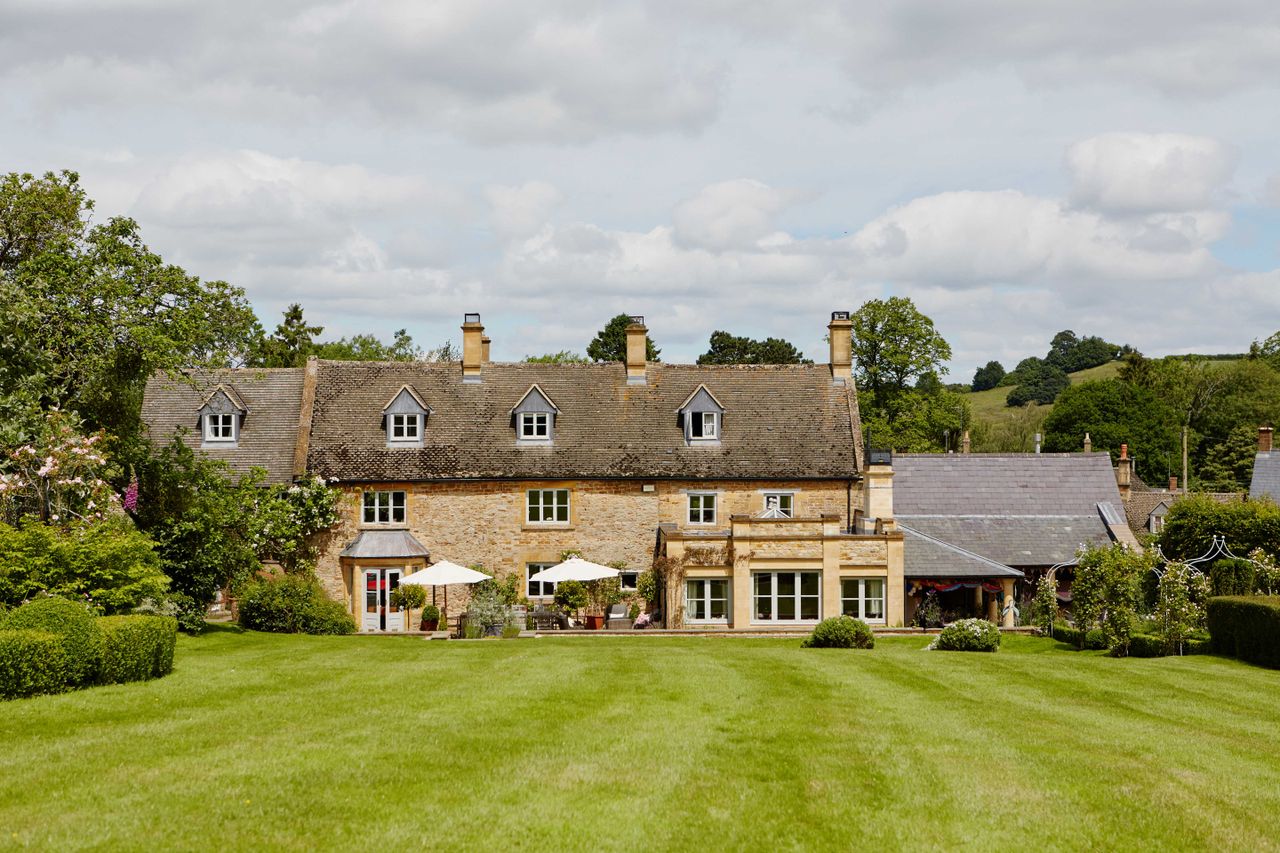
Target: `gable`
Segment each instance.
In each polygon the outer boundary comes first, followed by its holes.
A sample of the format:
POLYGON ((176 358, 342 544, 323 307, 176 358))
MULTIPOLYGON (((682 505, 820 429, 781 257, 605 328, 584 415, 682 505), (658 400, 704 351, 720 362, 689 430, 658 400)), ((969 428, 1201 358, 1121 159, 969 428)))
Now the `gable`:
POLYGON ((726 410, 704 385, 699 385, 680 407, 678 411, 682 413, 707 412, 715 412, 722 415, 726 410))
POLYGON ((559 410, 538 385, 534 384, 528 390, 518 403, 511 410, 512 414, 537 413, 558 414, 559 410))
POLYGON ((383 409, 383 414, 430 414, 430 408, 422 398, 410 385, 404 385, 383 409))
POLYGON ((201 416, 208 414, 238 414, 243 415, 247 413, 247 408, 238 394, 230 386, 218 384, 205 398, 201 406, 196 413, 201 416))

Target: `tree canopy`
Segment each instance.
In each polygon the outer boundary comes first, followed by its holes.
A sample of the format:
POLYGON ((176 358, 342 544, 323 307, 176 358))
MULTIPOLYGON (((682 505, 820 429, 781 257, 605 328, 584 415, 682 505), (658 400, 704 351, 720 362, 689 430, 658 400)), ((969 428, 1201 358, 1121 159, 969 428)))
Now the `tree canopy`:
POLYGON ((747 337, 735 336, 723 331, 714 331, 710 337, 708 351, 698 357, 697 364, 704 365, 750 364, 810 364, 812 360, 804 358, 802 353, 793 345, 786 340, 770 337, 763 340, 757 340, 747 337))
POLYGON ((1020 364, 1018 370, 1019 384, 1010 390, 1006 398, 1006 405, 1012 407, 1024 406, 1029 403, 1047 404, 1052 403, 1070 384, 1070 380, 1063 370, 1045 361, 1037 359, 1028 359, 1020 364))
MULTIPOLYGON (((612 318, 587 346, 587 355, 592 361, 599 362, 619 361, 626 362, 626 329, 630 322, 630 315, 620 314, 612 318)), ((659 361, 660 351, 646 334, 646 361, 659 361)))
POLYGON ((1005 376, 1006 372, 1004 368, 998 361, 992 360, 984 366, 977 369, 971 385, 971 391, 978 392, 991 389, 1000 385, 1005 376))
POLYGON ((1086 382, 1068 388, 1062 392, 1044 423, 1044 450, 1052 452, 1071 452, 1079 450, 1085 434, 1090 434, 1095 447, 1108 449, 1116 459, 1121 444, 1128 444, 1142 478, 1156 483, 1176 470, 1180 460, 1180 434, 1177 414, 1152 391, 1117 379, 1105 379, 1086 382))
POLYGON ((918 310, 910 298, 891 296, 888 300, 869 300, 852 314, 852 350, 857 372, 856 377, 859 387, 870 394, 869 406, 879 412, 891 430, 904 408, 904 395, 910 386, 926 374, 946 375, 945 363, 951 356, 951 347, 936 330, 932 320, 918 310))
POLYGON ((561 351, 539 355, 530 355, 525 357, 525 363, 583 364, 584 363, 590 363, 591 360, 581 354, 568 350, 561 350, 561 351))

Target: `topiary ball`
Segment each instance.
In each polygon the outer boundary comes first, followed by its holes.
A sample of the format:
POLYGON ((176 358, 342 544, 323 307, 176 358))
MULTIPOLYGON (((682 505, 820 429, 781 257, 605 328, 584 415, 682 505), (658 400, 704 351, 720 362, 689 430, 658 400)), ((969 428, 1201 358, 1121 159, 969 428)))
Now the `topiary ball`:
POLYGON ((865 622, 845 615, 825 619, 817 624, 808 638, 803 641, 802 648, 851 648, 869 649, 874 647, 874 635, 870 627, 865 622))
POLYGON ((103 644, 103 634, 95 616, 84 604, 57 596, 49 596, 31 600, 5 615, 1 627, 9 629, 43 631, 61 637, 67 656, 68 685, 83 686, 96 680, 101 663, 103 644))

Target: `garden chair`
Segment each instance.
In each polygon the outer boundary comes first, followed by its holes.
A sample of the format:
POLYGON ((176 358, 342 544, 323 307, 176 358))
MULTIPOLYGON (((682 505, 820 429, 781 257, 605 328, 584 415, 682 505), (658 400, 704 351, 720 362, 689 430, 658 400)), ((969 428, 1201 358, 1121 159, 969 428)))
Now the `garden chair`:
POLYGON ((605 625, 606 630, 625 629, 631 629, 632 622, 628 615, 628 606, 620 603, 611 605, 607 611, 605 625))

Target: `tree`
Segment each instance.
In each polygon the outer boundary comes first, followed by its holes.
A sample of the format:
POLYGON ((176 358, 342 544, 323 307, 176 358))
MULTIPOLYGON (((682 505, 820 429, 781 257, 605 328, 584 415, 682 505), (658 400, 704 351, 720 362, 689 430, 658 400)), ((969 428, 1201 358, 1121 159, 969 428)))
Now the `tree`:
POLYGON ((792 344, 782 339, 769 337, 763 340, 755 340, 751 338, 735 336, 723 331, 714 331, 710 337, 708 351, 697 358, 697 363, 702 365, 753 364, 811 364, 811 360, 804 358, 802 353, 792 344))
POLYGON ((305 320, 302 306, 295 302, 285 310, 282 321, 271 335, 260 340, 250 358, 250 366, 268 368, 304 367, 308 357, 315 354, 316 346, 313 338, 323 332, 323 327, 309 325, 305 320))
POLYGON ((1143 579, 1154 569, 1154 552, 1133 551, 1120 543, 1106 547, 1091 546, 1083 550, 1078 557, 1072 589, 1076 626, 1086 633, 1093 624, 1100 624, 1104 641, 1113 656, 1125 656, 1128 652, 1129 641, 1137 620, 1137 609, 1141 600, 1143 579))
POLYGON ((1249 355, 1250 359, 1260 359, 1268 363, 1274 369, 1280 372, 1280 330, 1259 343, 1256 339, 1251 345, 1249 355))
MULTIPOLYGON (((631 321, 628 314, 619 314, 611 319, 587 346, 587 355, 592 361, 599 362, 617 361, 626 362, 626 329, 631 321)), ((646 361, 659 361, 660 351, 646 334, 646 361)))
POLYGON ((1220 503, 1206 496, 1192 495, 1173 504, 1169 511, 1159 537, 1160 550, 1171 560, 1189 560, 1203 555, 1209 548, 1215 535, 1224 535, 1228 549, 1237 554, 1245 554, 1259 548, 1264 554, 1280 555, 1280 506, 1266 500, 1243 502, 1220 503))
POLYGON ((525 363, 575 364, 581 364, 590 363, 590 359, 578 353, 567 350, 535 356, 531 355, 524 358, 525 363))
POLYGON ((1192 571, 1185 563, 1168 563, 1158 581, 1156 606, 1153 614, 1166 645, 1166 652, 1182 655, 1183 643, 1195 632, 1205 630, 1205 605, 1209 596, 1208 583, 1203 574, 1192 571))
POLYGON ((908 389, 897 398, 900 410, 897 420, 890 426, 884 411, 876 407, 865 407, 862 418, 864 430, 876 447, 887 447, 899 452, 941 452, 958 449, 963 432, 973 421, 969 401, 962 395, 938 386, 927 391, 914 388, 908 389))
POLYGON ((1005 374, 1003 366, 997 361, 991 360, 984 366, 977 369, 971 386, 971 391, 978 392, 998 387, 1005 374))
POLYGON ((869 300, 852 314, 852 349, 857 368, 858 386, 869 393, 868 407, 880 410, 891 431, 903 410, 902 397, 912 383, 928 373, 946 375, 945 361, 951 358, 950 346, 935 329, 932 320, 920 312, 908 297, 892 297, 886 300, 869 300))
POLYGON ((1197 490, 1216 492, 1241 492, 1249 490, 1255 458, 1257 436, 1255 428, 1246 424, 1237 427, 1230 432, 1224 441, 1213 444, 1208 448, 1203 461, 1198 467, 1198 475, 1191 482, 1197 490))
POLYGON ((1044 423, 1044 450, 1052 452, 1073 452, 1079 449, 1086 433, 1090 433, 1095 447, 1109 450, 1114 460, 1118 458, 1120 445, 1127 443, 1135 458, 1139 477, 1156 482, 1173 469, 1180 452, 1176 415, 1153 392, 1116 379, 1092 380, 1070 387, 1061 393, 1044 423))
POLYGON ((410 362, 422 360, 425 354, 404 328, 396 331, 390 344, 384 343, 372 334, 360 334, 329 342, 321 342, 313 345, 312 352, 318 358, 341 361, 373 361, 410 362))
POLYGON ((1109 363, 1121 355, 1131 351, 1131 347, 1112 344, 1096 336, 1089 336, 1081 339, 1071 330, 1063 330, 1054 336, 1044 361, 1049 364, 1067 373, 1072 373, 1109 363))
POLYGON ((1013 407, 1023 406, 1029 403, 1036 403, 1046 405, 1053 403, 1060 393, 1070 386, 1070 380, 1063 370, 1044 361, 1038 360, 1034 363, 1018 369, 1019 384, 1009 392, 1006 398, 1006 406, 1013 407))

